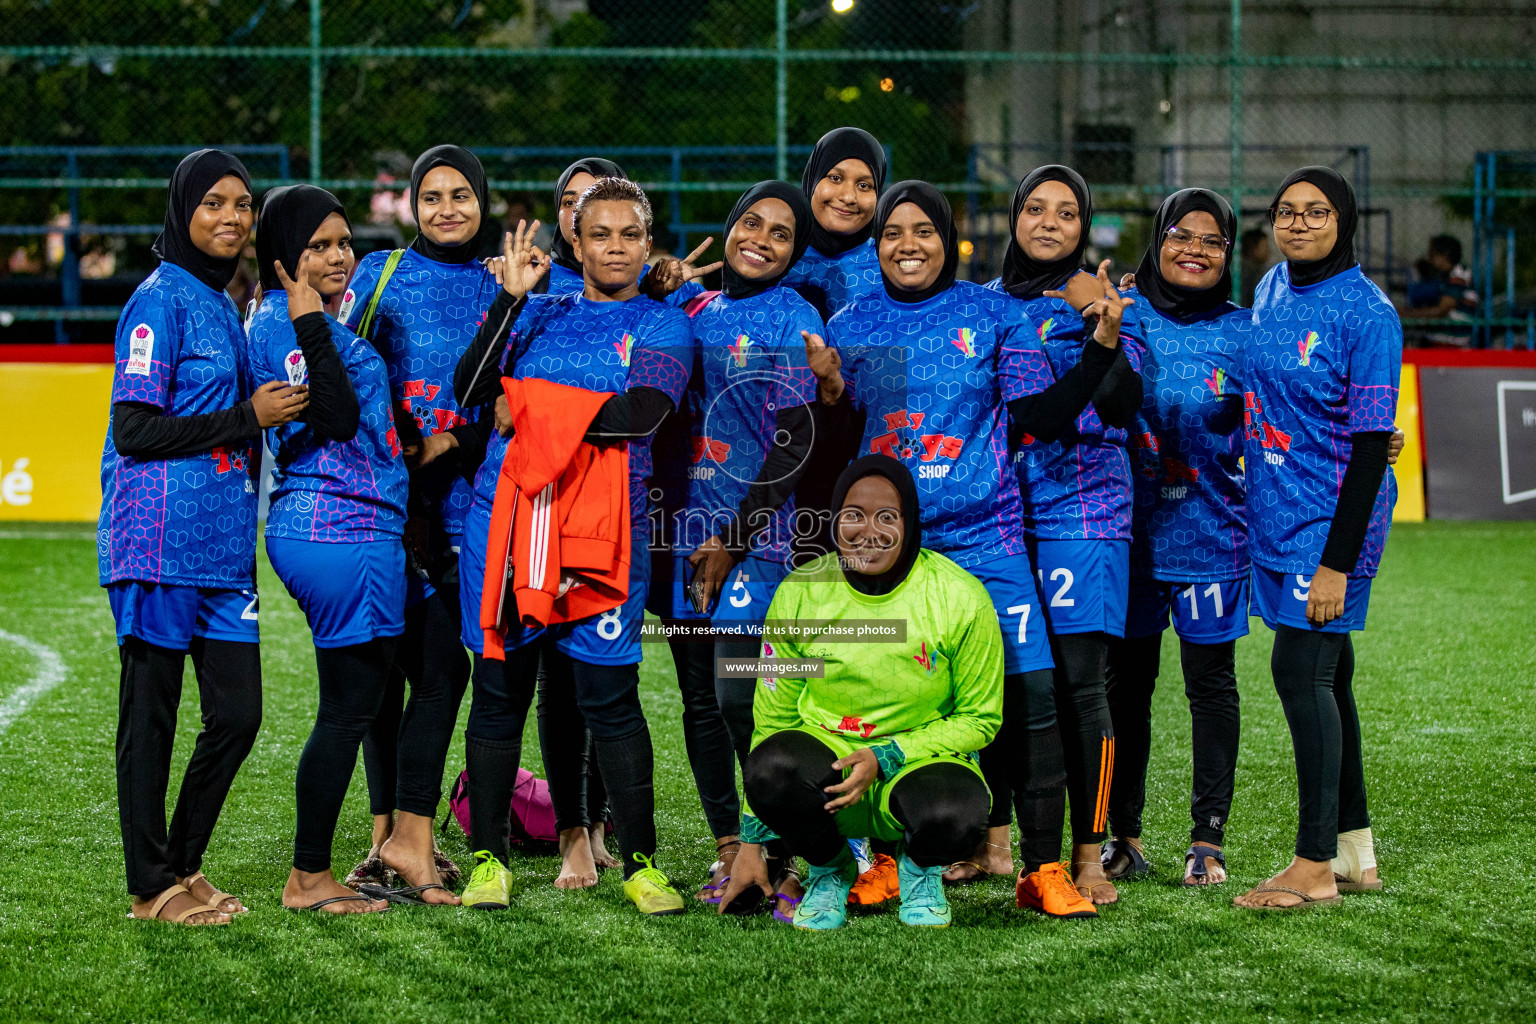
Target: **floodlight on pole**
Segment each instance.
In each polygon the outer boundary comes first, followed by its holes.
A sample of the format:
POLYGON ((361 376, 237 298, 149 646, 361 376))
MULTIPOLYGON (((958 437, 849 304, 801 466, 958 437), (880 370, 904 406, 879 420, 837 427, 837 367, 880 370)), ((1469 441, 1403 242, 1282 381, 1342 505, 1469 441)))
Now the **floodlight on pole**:
POLYGON ((855 6, 855 0, 831 0, 831 7, 834 12, 840 14, 846 14, 855 6))

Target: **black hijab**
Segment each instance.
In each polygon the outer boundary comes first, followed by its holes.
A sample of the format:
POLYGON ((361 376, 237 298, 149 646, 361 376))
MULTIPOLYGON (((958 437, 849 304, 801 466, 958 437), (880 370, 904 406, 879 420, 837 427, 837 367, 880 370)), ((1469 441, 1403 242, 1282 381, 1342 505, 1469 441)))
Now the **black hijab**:
POLYGON ((409 248, 428 258, 445 264, 464 264, 474 261, 480 256, 484 240, 489 232, 491 220, 488 204, 488 183, 483 167, 477 157, 464 148, 453 145, 440 145, 427 150, 416 159, 411 172, 411 211, 418 228, 418 235, 409 248), (480 228, 474 237, 458 245, 444 246, 429 239, 420 230, 420 220, 417 202, 423 179, 432 170, 444 165, 460 172, 468 182, 477 200, 480 211, 480 228))
POLYGON ((854 460, 836 480, 831 502, 834 518, 840 513, 849 491, 854 484, 866 476, 879 475, 891 482, 898 492, 903 518, 903 538, 901 551, 895 563, 886 572, 875 575, 865 574, 843 569, 843 574, 851 586, 861 593, 876 596, 888 594, 906 580, 917 558, 921 545, 920 507, 916 485, 908 468, 899 460, 883 454, 871 454, 854 460))
MULTIPOLYGON (((817 184, 839 163, 846 159, 858 159, 866 164, 874 178, 877 196, 884 191, 887 172, 886 155, 878 140, 868 132, 855 127, 843 127, 828 132, 818 140, 806 164, 802 178, 802 190, 806 203, 810 203, 817 184)), ((835 234, 826 230, 812 217, 808 243, 825 256, 835 257, 864 243, 872 236, 872 225, 850 234, 835 234)))
POLYGON ((1236 218, 1228 202, 1217 193, 1201 188, 1187 188, 1168 196, 1159 207, 1154 218, 1153 233, 1146 252, 1135 272, 1136 288, 1159 313, 1181 320, 1195 319, 1226 303, 1231 295, 1233 244, 1236 228, 1236 218), (1222 234, 1229 244, 1219 279, 1210 288, 1194 289, 1169 283, 1161 274, 1161 251, 1168 230, 1187 214, 1198 211, 1210 213, 1215 219, 1222 234))
POLYGON ((917 293, 898 289, 885 274, 882 266, 882 278, 887 295, 898 302, 915 303, 924 301, 951 287, 955 280, 959 260, 957 234, 954 228, 952 210, 947 199, 929 183, 916 180, 906 180, 893 185, 880 199, 872 222, 875 238, 879 238, 895 208, 904 203, 914 203, 929 217, 939 231, 944 241, 944 265, 939 275, 931 285, 917 293))
POLYGON ((336 197, 324 189, 305 183, 274 188, 264 196, 257 226, 256 252, 264 292, 283 292, 283 287, 272 264, 279 259, 290 278, 296 277, 299 261, 316 230, 331 213, 339 213, 345 218, 344 208, 336 197))
POLYGON ((1083 257, 1088 245, 1093 210, 1091 193, 1083 177, 1070 167, 1052 164, 1036 168, 1022 179, 1012 199, 1009 227, 1010 241, 1004 258, 1001 275, 1002 288, 1010 295, 1025 300, 1037 299, 1045 291, 1061 288, 1082 266, 1083 257), (1028 256, 1018 242, 1016 226, 1025 201, 1039 185, 1047 181, 1063 182, 1072 190, 1079 206, 1080 235, 1076 247, 1068 254, 1056 260, 1045 262, 1037 261, 1028 256))
POLYGON ((558 178, 554 190, 556 221, 550 248, 550 258, 553 263, 577 274, 581 274, 581 266, 560 229, 558 219, 564 193, 570 180, 575 174, 583 172, 598 178, 609 177, 627 178, 621 167, 613 161, 596 157, 589 157, 578 160, 567 167, 558 178))
POLYGON ((177 265, 217 292, 227 289, 239 265, 239 256, 227 260, 214 258, 197 247, 190 238, 190 221, 207 192, 222 178, 232 175, 240 178, 250 190, 250 177, 242 162, 233 155, 214 149, 202 149, 189 154, 181 160, 170 179, 168 200, 163 229, 153 244, 152 252, 163 261, 177 265))
POLYGON ((781 200, 789 206, 794 222, 793 248, 790 259, 781 272, 772 278, 753 281, 742 277, 734 271, 727 259, 722 269, 722 293, 730 299, 748 298, 776 286, 802 258, 809 244, 810 235, 806 224, 813 222, 808 202, 800 190, 789 184, 774 179, 751 186, 737 201, 725 223, 726 239, 738 220, 759 200, 769 198, 781 200))
POLYGON ((1357 264, 1353 244, 1357 220, 1357 209, 1355 195, 1348 181, 1334 169, 1324 166, 1306 166, 1292 173, 1281 183, 1269 208, 1271 220, 1283 194, 1294 184, 1304 181, 1316 186, 1338 211, 1338 231, 1335 243, 1329 254, 1320 260, 1304 262, 1287 260, 1289 276, 1292 286, 1303 287, 1311 286, 1352 268, 1357 264))

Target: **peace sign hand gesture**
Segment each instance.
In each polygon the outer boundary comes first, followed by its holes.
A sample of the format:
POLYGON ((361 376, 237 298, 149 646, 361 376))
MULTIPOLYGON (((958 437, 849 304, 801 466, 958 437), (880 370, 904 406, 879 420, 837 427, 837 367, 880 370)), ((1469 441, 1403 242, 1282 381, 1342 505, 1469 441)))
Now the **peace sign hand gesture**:
POLYGON ((502 262, 497 275, 504 290, 516 300, 520 300, 537 285, 549 268, 549 259, 540 248, 532 243, 541 223, 535 219, 530 226, 525 220, 520 220, 515 233, 509 232, 504 235, 502 262))
POLYGON ((325 311, 320 294, 310 284, 308 265, 312 254, 307 248, 300 256, 294 277, 289 277, 280 259, 273 262, 279 280, 287 294, 290 320, 295 321, 310 313, 325 311))
POLYGON ((664 258, 655 262, 641 284, 641 289, 647 297, 660 301, 688 283, 699 279, 723 266, 723 260, 701 267, 694 267, 694 262, 713 242, 713 237, 709 236, 684 259, 680 260, 674 257, 664 258))

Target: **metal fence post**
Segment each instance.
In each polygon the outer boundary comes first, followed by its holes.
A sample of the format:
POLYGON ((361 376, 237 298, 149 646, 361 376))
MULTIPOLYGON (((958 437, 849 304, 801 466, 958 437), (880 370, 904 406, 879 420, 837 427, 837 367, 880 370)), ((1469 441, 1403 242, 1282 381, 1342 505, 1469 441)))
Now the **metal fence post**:
POLYGON ((776 0, 776 94, 775 98, 776 142, 775 176, 783 181, 788 176, 787 147, 787 0, 776 0))
MULTIPOLYGON (((1231 0, 1229 80, 1230 94, 1230 122, 1229 127, 1230 153, 1229 184, 1233 209, 1237 217, 1240 235, 1241 229, 1245 188, 1243 164, 1243 68, 1241 64, 1242 50, 1242 0, 1231 0)), ((1229 253, 1232 276, 1233 301, 1241 301, 1243 290, 1241 258, 1233 258, 1239 253, 1229 253)), ((1238 249, 1238 239, 1233 239, 1233 248, 1238 249)))
POLYGON ((323 82, 321 57, 322 21, 321 0, 310 0, 310 49, 309 160, 309 175, 311 182, 319 182, 321 178, 321 103, 323 82))

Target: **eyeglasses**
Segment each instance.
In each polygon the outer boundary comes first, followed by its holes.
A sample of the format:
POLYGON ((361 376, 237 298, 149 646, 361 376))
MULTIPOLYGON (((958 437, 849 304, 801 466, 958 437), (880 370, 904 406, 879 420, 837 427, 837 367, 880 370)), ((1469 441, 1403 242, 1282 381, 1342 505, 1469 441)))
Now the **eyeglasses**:
POLYGON ((1185 252, 1196 251, 1212 258, 1224 255, 1230 245, 1230 241, 1220 235, 1211 234, 1198 236, 1182 228, 1176 226, 1168 229, 1165 235, 1165 242, 1176 251, 1185 252))
POLYGON ((1320 229, 1326 225, 1328 218, 1337 212, 1326 207, 1313 207, 1303 211, 1296 211, 1288 207, 1281 207, 1271 212, 1271 219, 1274 226, 1278 228, 1286 228, 1292 225, 1296 217, 1300 216, 1306 227, 1314 229, 1320 229))

